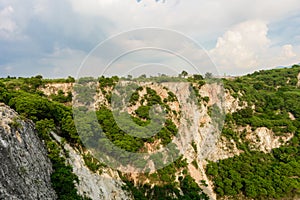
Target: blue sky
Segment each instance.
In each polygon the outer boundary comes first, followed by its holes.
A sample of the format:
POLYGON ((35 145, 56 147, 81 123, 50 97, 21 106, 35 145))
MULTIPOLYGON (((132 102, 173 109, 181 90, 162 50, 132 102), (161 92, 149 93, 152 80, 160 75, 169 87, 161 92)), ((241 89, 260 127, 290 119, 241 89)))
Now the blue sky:
POLYGON ((167 0, 163 1, 149 0, 53 0, 0 0, 0 76, 33 76, 41 73, 44 77, 65 77, 69 75, 75 76, 83 60, 95 46, 104 40, 116 34, 133 29, 147 27, 159 27, 178 31, 192 38, 204 47, 220 74, 227 74, 238 75, 248 73, 260 69, 266 69, 283 65, 289 65, 300 62, 300 3, 296 0, 266 0, 262 1, 254 0, 212 0, 208 1, 200 0, 167 0))

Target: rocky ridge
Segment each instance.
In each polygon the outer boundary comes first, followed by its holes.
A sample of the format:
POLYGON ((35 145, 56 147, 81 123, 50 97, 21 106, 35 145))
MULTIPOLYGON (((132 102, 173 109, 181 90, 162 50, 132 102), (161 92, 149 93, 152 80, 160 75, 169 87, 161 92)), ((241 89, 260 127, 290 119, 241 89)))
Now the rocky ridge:
MULTIPOLYGON (((212 118, 208 114, 209 107, 218 102, 220 92, 222 88, 216 84, 206 84, 200 88, 199 93, 202 97, 210 97, 206 105, 202 104, 200 106, 188 101, 190 94, 187 83, 163 83, 162 85, 174 93, 182 104, 174 104, 172 110, 180 111, 185 114, 180 122, 181 126, 179 130, 179 136, 180 140, 177 140, 177 144, 184 150, 184 157, 188 162, 188 168, 189 172, 203 190, 209 195, 210 199, 216 199, 212 184, 208 179, 205 173, 205 169, 207 162, 206 160, 216 161, 239 155, 242 151, 238 149, 235 141, 227 139, 221 135, 220 131, 216 130, 212 124, 212 118), (204 186, 200 184, 200 180, 205 180, 208 185, 204 186), (199 167, 197 170, 191 162, 196 161, 199 167), (193 141, 196 145, 196 150, 192 145, 193 141)), ((260 127, 254 130, 249 127, 240 127, 241 130, 247 130, 247 135, 246 139, 250 142, 250 147, 264 152, 270 152, 273 148, 277 148, 292 138, 292 134, 282 137, 277 136, 270 130, 265 127, 260 127)), ((226 113, 233 113, 248 106, 246 102, 242 102, 237 98, 233 97, 228 90, 224 90, 224 107, 226 113)), ((72 86, 66 83, 66 85, 51 85, 51 90, 46 88, 45 90, 48 95, 53 92, 55 93, 59 90, 66 92, 72 91, 72 86)), ((106 99, 100 89, 95 98, 96 108, 101 104, 107 104, 106 99)), ((82 193, 89 191, 91 199, 98 199, 95 197, 101 194, 100 190, 95 193, 90 191, 91 187, 87 185, 78 190, 82 193)), ((74 170, 80 178, 80 171, 85 167, 78 156, 76 162, 70 163, 74 166, 82 166, 74 170)), ((166 98, 166 92, 160 87, 155 84, 151 84, 151 88, 155 90, 162 98, 166 98)), ((88 179, 94 183, 91 185, 104 184, 99 180, 99 176, 95 176, 88 179)), ((132 173, 132 178, 136 184, 139 177, 132 173)), ((82 180, 90 176, 86 173, 82 173, 82 180)), ((300 83, 300 73, 297 77, 300 83)), ((108 194, 102 198, 109 198, 108 194)), ((132 108, 128 111, 133 112, 134 108, 132 108)), ((116 188, 120 188, 117 183, 116 188)), ((142 84, 147 86, 147 83, 142 84)))

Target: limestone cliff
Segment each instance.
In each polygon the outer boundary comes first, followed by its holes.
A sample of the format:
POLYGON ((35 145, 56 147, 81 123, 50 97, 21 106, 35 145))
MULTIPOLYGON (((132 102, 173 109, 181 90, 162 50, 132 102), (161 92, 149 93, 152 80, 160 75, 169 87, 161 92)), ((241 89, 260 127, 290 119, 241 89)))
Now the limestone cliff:
MULTIPOLYGON (((179 146, 182 151, 183 156, 187 159, 188 165, 188 171, 207 195, 212 199, 216 199, 216 195, 213 190, 213 185, 206 176, 205 169, 207 164, 207 160, 216 161, 239 155, 242 151, 237 148, 236 141, 227 138, 221 135, 221 130, 216 128, 211 115, 209 114, 209 110, 214 104, 218 104, 219 108, 223 107, 225 113, 233 113, 248 106, 247 103, 236 98, 231 95, 229 90, 222 91, 222 86, 217 84, 205 84, 197 91, 201 97, 208 97, 209 100, 198 105, 196 102, 191 101, 191 92, 189 83, 164 83, 160 84, 143 82, 139 84, 144 87, 147 86, 156 91, 159 96, 163 99, 167 97, 167 92, 171 91, 176 94, 179 102, 174 102, 169 105, 174 111, 181 114, 181 120, 177 122, 175 117, 172 119, 179 128, 179 134, 177 138, 174 142, 179 146), (220 105, 220 95, 224 95, 222 105, 220 105), (202 179, 206 182, 207 186, 201 184, 202 179), (198 168, 194 166, 193 162, 197 162, 198 168)), ((123 183, 119 179, 115 171, 111 170, 111 172, 101 176, 92 173, 88 171, 78 153, 73 149, 67 146, 67 149, 73 157, 71 164, 74 168, 75 172, 82 181, 78 188, 80 193, 86 194, 93 199, 99 199, 130 199, 133 197, 121 191, 120 187, 123 183)), ((264 127, 260 127, 252 131, 250 127, 240 127, 235 131, 240 132, 246 129, 247 135, 247 139, 251 148, 266 152, 278 147, 293 137, 292 133, 285 137, 276 137, 273 132, 264 127)), ((66 92, 71 91, 73 87, 67 84, 50 85, 45 90, 47 95, 57 92, 57 90, 62 89, 66 92)), ((98 89, 95 98, 95 107, 97 108, 101 105, 110 106, 99 88, 98 89)), ((137 103, 136 105, 129 108, 128 112, 131 113, 141 104, 137 103)), ((139 177, 133 174, 131 178, 137 183, 140 182, 139 177)), ((140 95, 144 95, 143 90, 140 95)), ((150 180, 144 180, 145 183, 150 180)), ((148 150, 151 150, 151 145, 148 150)), ((97 88, 100 87, 98 83, 97 88)), ((255 108, 253 104, 252 109, 255 108)))
POLYGON ((44 199, 56 199, 56 195, 51 186, 50 176, 52 171, 52 166, 50 161, 47 156, 47 152, 44 145, 39 139, 33 123, 28 120, 22 120, 18 114, 7 106, 3 104, 0 104, 0 179, 0 199, 18 199, 22 200, 25 199, 29 200, 44 199))
POLYGON ((93 172, 86 166, 83 158, 79 151, 75 149, 66 143, 62 143, 62 138, 53 132, 52 135, 58 143, 59 143, 63 146, 64 150, 68 152, 69 156, 67 161, 73 168, 73 172, 78 176, 79 182, 77 185, 77 189, 79 194, 87 197, 93 200, 121 200, 132 199, 131 194, 123 189, 124 184, 120 178, 118 173, 116 171, 109 168, 103 168, 101 174, 93 172))

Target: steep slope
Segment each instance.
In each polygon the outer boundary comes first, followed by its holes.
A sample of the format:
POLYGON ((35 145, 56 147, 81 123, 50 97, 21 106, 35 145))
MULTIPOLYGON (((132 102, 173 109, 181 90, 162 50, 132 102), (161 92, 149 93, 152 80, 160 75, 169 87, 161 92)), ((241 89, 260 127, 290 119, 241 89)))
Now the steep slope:
MULTIPOLYGON (((155 136, 148 138, 140 138, 130 136, 116 124, 112 111, 112 91, 119 79, 118 77, 93 79, 95 88, 76 88, 82 91, 81 100, 88 103, 88 109, 83 109, 88 114, 95 112, 99 123, 106 135, 115 145, 135 153, 144 152, 154 152, 173 140, 179 147, 183 156, 171 164, 161 169, 147 173, 127 173, 110 168, 100 161, 91 157, 87 158, 89 150, 83 147, 79 139, 72 117, 71 103, 70 98, 65 98, 72 91, 75 84, 62 82, 58 84, 48 83, 34 91, 32 87, 23 87, 19 84, 17 88, 31 88, 29 91, 3 91, 0 100, 5 102, 43 127, 51 124, 50 129, 42 133, 46 138, 50 136, 50 144, 55 143, 60 149, 57 155, 63 155, 66 163, 71 165, 71 169, 78 179, 75 187, 80 195, 95 199, 221 199, 295 199, 299 198, 300 172, 299 156, 300 126, 299 120, 300 114, 300 94, 299 90, 300 74, 300 66, 295 66, 289 69, 268 70, 228 80, 223 78, 225 90, 219 85, 206 80, 190 77, 187 82, 155 82, 154 78, 138 80, 139 86, 130 98, 127 110, 136 124, 144 126, 150 122, 149 109, 155 104, 159 104, 167 113, 168 122, 155 136), (216 116, 215 108, 222 110, 226 113, 219 112, 220 116, 216 116), (226 114, 223 128, 223 118, 222 114, 226 114), (92 98, 88 97, 93 94, 92 98)), ((93 127, 90 123, 83 127, 86 133, 93 133, 93 127)), ((18 80, 7 80, 7 85, 18 82, 18 80)), ((88 122, 88 115, 82 117, 82 122, 88 122)), ((89 84, 92 78, 82 80, 89 84)), ((10 123, 17 128, 19 123, 10 123)), ((16 141, 21 138, 16 132, 16 141)), ((132 81, 121 79, 121 83, 132 81)), ((94 143, 97 144, 97 136, 94 143)), ((64 181, 61 185, 63 190, 64 181)), ((1 140, 3 145, 7 144, 1 140)))
POLYGON ((51 186, 50 176, 52 171, 52 166, 47 154, 45 147, 38 137, 33 123, 28 120, 22 120, 18 114, 7 106, 1 103, 0 106, 0 182, 0 199, 26 199, 30 200, 43 199, 56 199, 56 195, 51 186))
POLYGON ((231 80, 224 80, 226 88, 235 99, 239 99, 245 106, 232 112, 227 113, 225 124, 221 136, 221 141, 220 146, 227 150, 237 150, 237 154, 232 154, 226 158, 214 157, 209 163, 206 168, 206 173, 214 185, 214 190, 217 194, 217 199, 299 199, 300 193, 300 162, 299 151, 300 125, 299 121, 300 113, 300 91, 298 86, 300 67, 295 65, 291 68, 285 69, 264 70, 231 80))
MULTIPOLYGON (((187 169, 191 176, 209 197, 211 199, 215 199, 216 197, 212 189, 212 187, 205 173, 205 168, 206 160, 215 152, 217 147, 216 144, 220 136, 221 132, 210 115, 208 113, 209 107, 215 104, 219 105, 220 110, 224 109, 222 103, 222 99, 216 97, 222 95, 222 85, 214 84, 205 84, 200 88, 199 93, 202 97, 208 97, 209 100, 206 104, 202 101, 200 105, 196 101, 191 99, 191 95, 197 91, 191 91, 189 88, 191 84, 185 83, 164 83, 162 84, 176 94, 181 106, 179 109, 182 113, 177 140, 178 145, 182 151, 183 158, 187 159, 188 164, 187 169), (205 181, 208 185, 204 186, 201 181, 205 181)), ((218 113, 221 120, 223 119, 222 112, 218 113)))
POLYGON ((76 187, 80 195, 85 196, 91 199, 96 200, 100 199, 107 200, 121 200, 132 199, 131 194, 123 189, 124 183, 120 178, 118 173, 112 169, 106 168, 102 169, 101 173, 96 173, 92 171, 87 167, 83 158, 79 151, 75 149, 66 143, 62 144, 62 138, 56 134, 52 132, 52 134, 56 141, 62 145, 64 149, 64 151, 67 151, 69 155, 67 161, 73 168, 73 172, 78 176, 79 182, 76 187))

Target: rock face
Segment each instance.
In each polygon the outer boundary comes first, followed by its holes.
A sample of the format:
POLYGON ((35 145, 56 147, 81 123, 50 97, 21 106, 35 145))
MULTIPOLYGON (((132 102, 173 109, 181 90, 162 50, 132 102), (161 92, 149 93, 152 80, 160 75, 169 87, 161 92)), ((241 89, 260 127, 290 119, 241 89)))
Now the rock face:
MULTIPOLYGON (((125 184, 120 178, 118 172, 109 168, 103 168, 102 174, 95 173, 90 170, 85 164, 84 160, 82 156, 79 152, 68 144, 63 145, 64 150, 69 151, 69 156, 66 161, 73 167, 73 172, 77 175, 79 179, 79 183, 77 186, 78 193, 83 196, 88 197, 93 200, 129 200, 134 198, 127 191, 122 189, 125 184)), ((54 133, 51 134, 59 144, 63 139, 54 133)))
POLYGON ((241 102, 242 106, 238 105, 240 104, 240 102, 238 98, 236 99, 232 96, 231 95, 229 91, 227 90, 225 93, 225 109, 227 113, 233 113, 237 111, 246 107, 247 106, 247 102, 241 102))
POLYGON ((52 84, 47 84, 43 87, 40 88, 41 91, 47 96, 51 95, 52 94, 57 94, 59 90, 62 90, 64 93, 71 92, 73 88, 73 85, 75 84, 71 83, 50 83, 52 84))
MULTIPOLYGON (((214 121, 208 113, 208 107, 217 104, 220 109, 225 108, 221 104, 221 99, 219 96, 223 94, 222 87, 216 83, 212 84, 206 84, 198 91, 202 97, 206 96, 209 97, 209 101, 206 106, 205 104, 198 105, 193 101, 191 99, 191 94, 188 83, 164 83, 162 84, 175 93, 181 105, 180 109, 182 114, 178 134, 178 141, 174 141, 182 151, 182 153, 187 160, 188 164, 188 171, 198 184, 209 197, 211 199, 216 199, 216 195, 213 191, 213 187, 205 173, 206 158, 207 160, 218 150, 216 145, 219 139, 221 133, 219 129, 215 126, 214 121), (205 180, 208 185, 205 187, 200 184, 201 180, 205 180), (197 161, 198 169, 195 168, 192 163, 195 159, 196 163, 197 161), (193 142, 196 149, 192 146, 193 142)), ((222 115, 218 116, 222 121, 222 115)))
POLYGON ((275 148, 279 148, 281 145, 285 143, 293 137, 293 134, 290 133, 283 136, 275 136, 275 135, 272 130, 267 129, 269 128, 263 127, 259 127, 261 128, 258 128, 253 132, 247 135, 246 138, 247 139, 249 140, 253 149, 258 149, 258 150, 263 152, 268 153, 273 149, 275 148))
MULTIPOLYGON (((167 92, 164 87, 173 92, 177 96, 179 103, 175 102, 169 107, 181 115, 179 121, 172 119, 178 127, 178 137, 173 141, 181 150, 181 152, 187 160, 188 166, 188 171, 198 184, 209 197, 211 199, 216 199, 216 195, 213 189, 213 184, 208 178, 205 172, 206 165, 208 160, 216 162, 242 153, 242 150, 238 149, 236 142, 221 135, 222 128, 225 117, 225 113, 233 113, 248 106, 247 102, 244 102, 232 96, 228 90, 224 91, 221 85, 215 83, 203 85, 199 90, 200 97, 209 97, 206 103, 202 102, 200 106, 195 102, 191 100, 193 95, 191 95, 190 84, 182 82, 174 83, 167 82, 160 85, 156 84, 142 82, 140 86, 146 86, 156 91, 159 96, 163 99, 167 97, 167 92), (215 104, 225 112, 218 115, 209 114, 210 110, 215 104), (192 162, 197 162, 198 168, 196 169, 192 162), (201 184, 202 179, 206 182, 207 186, 201 184)), ((123 183, 120 179, 117 172, 113 170, 106 170, 100 175, 93 173, 85 166, 84 161, 78 152, 67 144, 63 147, 70 153, 70 159, 67 161, 72 165, 74 173, 79 177, 80 182, 77 188, 79 193, 87 196, 93 199, 132 199, 131 195, 122 190, 123 183)), ((264 127, 259 127, 254 131, 249 127, 242 127, 241 131, 237 130, 235 131, 240 132, 246 129, 247 134, 246 138, 252 148, 267 153, 283 144, 293 137, 292 133, 281 137, 277 136, 270 130, 264 127)), ((60 89, 66 92, 71 90, 72 85, 55 84, 48 87, 48 89, 43 92, 48 95, 60 89)), ((95 98, 95 109, 101 105, 110 106, 100 89, 95 98)), ((131 107, 127 112, 132 113, 141 104, 137 104, 135 107, 131 107)), ((138 176, 132 175, 134 183, 139 183, 138 176)), ((300 87, 300 72, 298 78, 298 87, 300 87)), ((294 116, 290 114, 290 119, 295 120, 294 116)), ((252 105, 252 109, 256 108, 252 105)), ((100 88, 98 83, 97 88, 100 88)))
POLYGON ((24 199, 28 200, 45 199, 56 199, 55 191, 52 189, 50 175, 52 171, 52 166, 50 160, 48 159, 46 150, 43 144, 39 139, 35 130, 34 125, 31 121, 25 121, 21 120, 17 113, 4 104, 0 104, 0 199, 24 199))
POLYGON ((83 159, 81 155, 75 150, 67 144, 66 144, 64 148, 69 151, 70 158, 68 161, 73 167, 73 172, 78 176, 79 180, 79 184, 77 187, 79 194, 84 195, 94 200, 101 200, 99 199, 108 200, 122 200, 133 199, 130 194, 129 194, 124 190, 122 188, 125 184, 121 181, 117 172, 110 169, 103 171, 101 175, 92 172, 86 167, 83 159))

